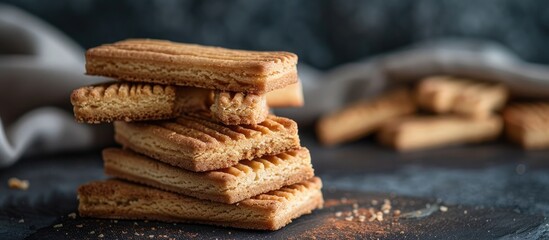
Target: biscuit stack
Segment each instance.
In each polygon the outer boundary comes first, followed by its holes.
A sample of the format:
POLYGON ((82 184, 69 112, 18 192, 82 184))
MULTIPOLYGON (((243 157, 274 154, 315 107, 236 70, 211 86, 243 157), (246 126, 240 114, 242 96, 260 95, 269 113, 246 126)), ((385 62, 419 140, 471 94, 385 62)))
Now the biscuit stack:
POLYGON ((309 151, 301 146, 296 123, 290 119, 271 115, 268 107, 302 106, 302 95, 297 76, 297 55, 285 52, 260 52, 244 51, 152 40, 127 40, 101 46, 88 50, 86 56, 86 74, 110 77, 120 80, 76 89, 71 96, 76 120, 89 123, 114 122, 115 138, 123 147, 104 149, 103 154, 105 173, 114 179, 94 182, 81 186, 78 191, 79 211, 82 216, 121 219, 143 219, 190 222, 253 229, 276 230, 288 224, 291 220, 322 206, 321 180, 314 176, 309 151))

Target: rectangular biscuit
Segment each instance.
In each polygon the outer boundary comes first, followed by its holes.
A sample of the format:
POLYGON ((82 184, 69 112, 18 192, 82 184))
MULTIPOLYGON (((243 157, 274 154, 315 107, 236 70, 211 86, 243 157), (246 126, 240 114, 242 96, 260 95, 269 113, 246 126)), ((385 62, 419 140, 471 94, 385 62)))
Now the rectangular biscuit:
POLYGON ((201 117, 189 116, 182 116, 171 121, 143 122, 130 123, 118 121, 114 123, 115 131, 115 140, 123 146, 140 153, 178 167, 193 171, 206 171, 230 167, 235 165, 241 160, 250 160, 266 155, 274 155, 300 147, 297 125, 294 121, 286 118, 269 115, 266 120, 256 125, 240 125, 226 126, 201 117))
POLYGON ((322 184, 320 178, 314 177, 308 180, 250 198, 234 204, 228 204, 202 200, 178 194, 117 180, 111 180, 92 182, 78 188, 79 210, 80 216, 114 219, 154 220, 170 222, 180 222, 197 223, 248 229, 267 230, 277 230, 288 224, 294 219, 310 213, 314 210, 323 206, 323 198, 321 190, 322 184))
POLYGON ((549 103, 545 102, 538 102, 536 103, 523 103, 513 104, 505 108, 503 112, 503 117, 505 124, 505 130, 508 139, 520 145, 525 149, 538 149, 549 148, 549 103))
POLYGON ((416 116, 400 119, 396 119, 383 126, 378 133, 378 139, 380 143, 402 151, 435 147, 454 144, 483 142, 495 139, 501 134, 502 128, 502 121, 500 117, 494 116, 488 118, 478 119, 473 119, 461 116, 444 115, 446 116, 416 116))
POLYGON ((301 81, 287 86, 283 88, 272 91, 266 94, 267 100, 267 105, 270 107, 300 107, 304 105, 304 99, 301 81))
POLYGON ((412 97, 409 91, 405 89, 398 89, 376 98, 372 100, 365 100, 354 103, 338 111, 322 117, 317 124, 317 135, 321 143, 325 145, 333 145, 358 139, 371 133, 387 121, 393 118, 413 113, 415 110, 415 105, 412 97))
POLYGON ((272 156, 265 156, 251 160, 244 160, 232 167, 200 173, 189 171, 163 163, 128 150, 110 148, 103 151, 104 168, 106 175, 190 196, 202 199, 231 204, 264 193, 309 179, 315 175, 312 166, 309 151, 305 148, 290 151, 272 156))
POLYGON ((209 110, 211 111, 216 120, 228 125, 257 124, 265 120, 268 114, 269 106, 278 107, 295 107, 303 105, 303 95, 298 83, 261 95, 214 91, 200 88, 141 83, 115 82, 110 82, 78 88, 71 93, 71 101, 76 121, 93 124, 116 121, 135 121, 172 119, 184 113, 209 110))
POLYGON ((467 79, 456 78, 447 76, 434 76, 422 80, 417 87, 416 96, 417 101, 420 107, 426 110, 437 113, 453 113, 478 118, 484 118, 488 117, 498 110, 503 107, 508 97, 508 90, 503 84, 489 83, 474 81, 467 79))
POLYGON ((235 50, 158 40, 138 39, 131 39, 110 44, 106 44, 90 49, 86 53, 86 74, 91 75, 97 75, 116 78, 121 80, 198 87, 216 90, 262 94, 297 82, 297 55, 287 52, 268 52, 235 50))
POLYGON ((71 95, 71 101, 76 120, 80 122, 93 123, 119 121, 129 121, 158 120, 175 118, 185 113, 210 110, 215 120, 228 125, 257 124, 265 120, 268 114, 268 108, 265 95, 259 95, 239 93, 214 92, 210 90, 190 87, 180 87, 142 83, 129 83, 111 82, 75 89, 71 95))

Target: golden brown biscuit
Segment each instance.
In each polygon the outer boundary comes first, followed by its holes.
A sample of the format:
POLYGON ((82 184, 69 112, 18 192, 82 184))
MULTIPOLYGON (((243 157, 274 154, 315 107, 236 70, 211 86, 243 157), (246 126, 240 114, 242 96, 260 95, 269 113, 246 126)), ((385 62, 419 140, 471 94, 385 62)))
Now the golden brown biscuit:
POLYGON ((388 93, 373 100, 366 100, 354 103, 348 106, 343 109, 325 116, 321 118, 317 125, 317 134, 321 143, 325 145, 333 145, 358 139, 371 133, 384 123, 393 118, 410 114, 415 111, 415 105, 412 97, 409 91, 405 89, 399 89, 388 93))
POLYGON ((174 85, 198 87, 216 90, 262 94, 297 82, 297 55, 287 52, 261 52, 255 51, 233 50, 216 47, 211 47, 158 40, 136 39, 131 39, 101 46, 90 49, 86 52, 86 68, 87 74, 111 77, 127 81, 146 82, 174 85))
POLYGON ((176 89, 170 86, 143 84, 109 83, 84 87, 74 90, 71 96, 71 104, 72 102, 75 117, 78 122, 94 123, 109 122, 116 120, 132 121, 147 120, 167 119, 175 117, 176 89))
POLYGON ((106 175, 131 181, 174 192, 202 199, 232 204, 254 196, 309 179, 315 175, 312 166, 309 151, 305 148, 290 151, 272 156, 266 156, 252 160, 243 160, 236 165, 228 168, 199 173, 189 171, 163 163, 128 150, 110 148, 103 151, 104 166, 106 175))
POLYGON ((323 206, 323 199, 321 190, 322 184, 320 178, 314 178, 244 200, 235 204, 228 204, 201 200, 190 197, 117 180, 111 180, 92 182, 78 188, 79 210, 80 215, 84 217, 93 217, 115 219, 132 219, 155 220, 171 222, 185 222, 206 224, 249 229, 268 230, 277 230, 288 224, 294 219, 323 206))
POLYGON ((488 118, 478 119, 473 119, 461 116, 443 115, 445 116, 413 116, 401 119, 396 119, 383 126, 378 133, 378 139, 380 143, 402 151, 435 147, 453 144, 482 142, 495 139, 501 134, 502 128, 502 121, 500 117, 494 116, 488 118))
POLYGON ((540 102, 536 103, 527 103, 513 104, 505 108, 503 112, 503 116, 505 124, 507 138, 512 141, 519 144, 526 149, 536 149, 549 148, 549 103, 545 102, 540 102))
POLYGON ((289 85, 284 88, 275 90, 266 94, 267 100, 267 105, 270 107, 300 107, 304 105, 304 99, 301 81, 298 81, 297 83, 289 85))
POLYGON ((192 116, 183 116, 171 121, 148 122, 139 123, 115 122, 115 140, 124 146, 135 151, 166 163, 193 171, 207 171, 230 167, 237 164, 241 160, 250 160, 266 155, 274 155, 300 147, 297 124, 289 119, 270 115, 266 120, 257 125, 226 126, 206 119, 192 116))
POLYGON ((504 85, 500 84, 479 82, 466 79, 457 78, 446 76, 435 76, 424 79, 420 82, 417 88, 416 97, 418 103, 421 108, 437 113, 455 113, 476 118, 484 118, 488 117, 498 110, 503 107, 508 97, 508 90, 504 85))
POLYGON ((266 118, 269 112, 265 95, 258 95, 241 93, 223 92, 215 91, 213 103, 210 108, 213 117, 223 123, 228 125, 257 124, 263 122, 266 118))
POLYGON ((119 120, 126 121, 156 120, 171 119, 186 113, 201 111, 210 109, 215 120, 228 125, 257 124, 265 120, 268 114, 265 95, 260 95, 237 93, 214 93, 210 90, 190 87, 177 87, 154 84, 110 82, 81 88, 74 90, 71 96, 75 118, 80 122, 93 123, 110 122, 119 120))

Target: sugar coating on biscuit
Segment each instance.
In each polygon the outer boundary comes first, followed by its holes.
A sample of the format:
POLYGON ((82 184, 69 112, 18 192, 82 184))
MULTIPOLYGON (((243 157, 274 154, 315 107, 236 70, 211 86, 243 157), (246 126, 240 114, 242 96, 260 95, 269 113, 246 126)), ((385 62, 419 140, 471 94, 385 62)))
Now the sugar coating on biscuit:
POLYGON ((135 184, 125 182, 118 180, 110 180, 93 182, 82 186, 78 189, 79 211, 81 216, 116 219, 138 219, 155 220, 171 222, 190 222, 248 229, 269 230, 276 230, 282 228, 296 218, 309 213, 323 205, 323 199, 321 191, 322 183, 319 178, 314 177, 308 180, 250 198, 234 204, 228 204, 202 200, 135 184))
POLYGON ((110 148, 103 151, 105 172, 108 176, 115 177, 198 198, 225 203, 234 203, 259 194, 278 189, 284 186, 300 182, 313 177, 314 173, 311 163, 309 152, 306 148, 290 151, 271 156, 265 156, 251 160, 244 160, 231 167, 227 168, 200 173, 193 172, 166 164, 128 150, 110 148))
POLYGON ((267 52, 236 50, 157 40, 139 39, 131 39, 111 44, 107 44, 90 49, 86 52, 86 74, 111 77, 128 81, 147 82, 197 87, 218 90, 262 94, 297 82, 297 55, 287 52, 267 52))

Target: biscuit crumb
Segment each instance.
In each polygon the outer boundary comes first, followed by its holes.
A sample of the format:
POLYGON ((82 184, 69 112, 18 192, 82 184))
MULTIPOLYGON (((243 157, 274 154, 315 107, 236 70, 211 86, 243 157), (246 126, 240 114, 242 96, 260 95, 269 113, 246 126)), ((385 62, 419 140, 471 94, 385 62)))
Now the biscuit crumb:
POLYGON ((383 212, 379 211, 376 213, 376 219, 381 222, 382 220, 383 222, 383 212))
POLYGON ((399 215, 400 217, 401 211, 397 209, 398 210, 394 210, 393 213, 393 215, 398 217, 399 215))
POLYGON ((76 225, 77 228, 82 228, 84 226, 81 224, 76 225))
POLYGON ((76 219, 76 215, 77 217, 76 213, 72 212, 73 213, 68 214, 68 217, 71 219, 76 219))
POLYGON ((98 236, 99 238, 103 238, 104 236, 104 234, 99 234, 98 236))
POLYGON ((352 221, 354 217, 352 216, 348 216, 350 217, 346 217, 345 220, 348 221, 352 221))
POLYGON ((21 219, 17 222, 20 223, 24 223, 24 219, 21 219))
POLYGON ((448 207, 444 206, 440 206, 440 208, 439 208, 441 212, 447 212, 448 211, 448 207))
POLYGON ((384 199, 384 202, 382 206, 381 205, 381 209, 384 214, 388 214, 389 213, 391 208, 392 208, 390 200, 386 199, 384 199))
POLYGON ((378 204, 378 201, 374 199, 375 200, 371 200, 371 204, 375 206, 376 205, 378 204))
POLYGON ((336 218, 337 217, 341 217, 342 216, 342 212, 339 211, 335 213, 336 218))
POLYGON ((89 234, 95 234, 95 231, 90 231, 89 234))
POLYGON ((63 224, 57 224, 52 227, 54 228, 59 228, 63 227, 63 224))
POLYGON ((8 184, 9 188, 13 189, 26 190, 29 188, 29 181, 27 180, 23 180, 13 177, 9 179, 8 180, 8 184))
POLYGON ((150 235, 147 237, 151 238, 154 238, 154 235, 150 235))

